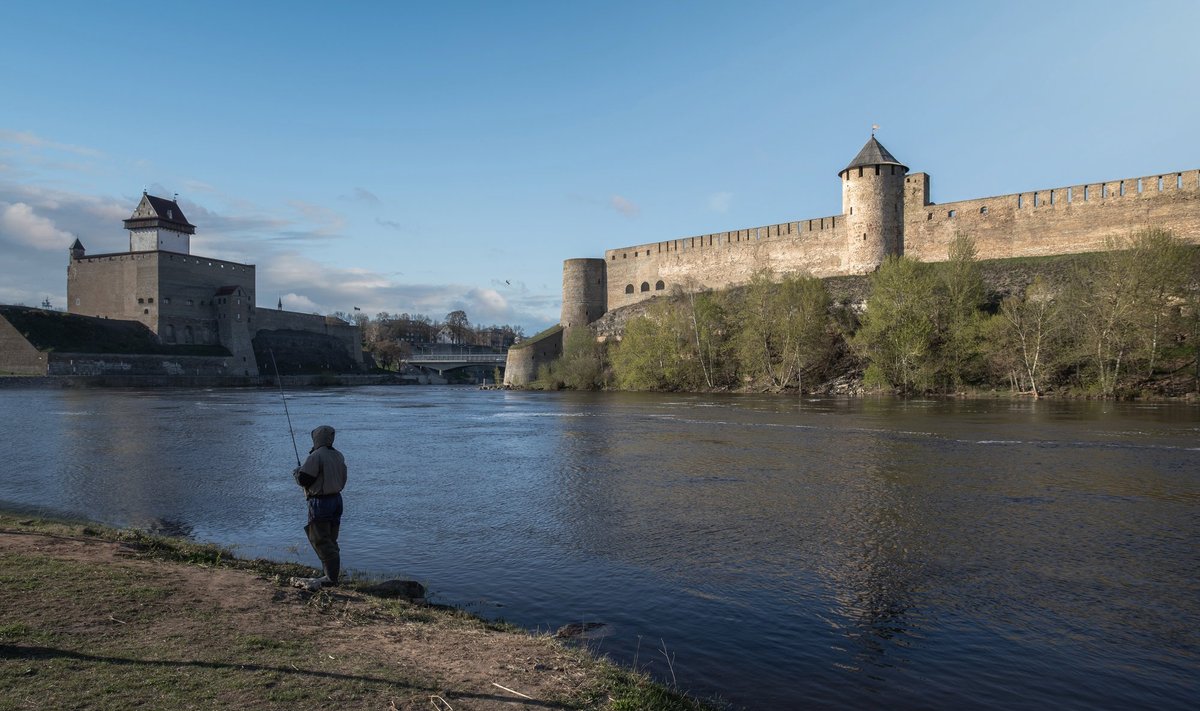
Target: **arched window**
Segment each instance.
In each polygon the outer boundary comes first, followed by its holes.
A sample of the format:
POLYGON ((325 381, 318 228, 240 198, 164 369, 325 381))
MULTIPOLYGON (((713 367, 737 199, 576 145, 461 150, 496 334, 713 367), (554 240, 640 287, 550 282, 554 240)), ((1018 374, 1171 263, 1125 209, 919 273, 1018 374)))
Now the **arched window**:
POLYGON ((660 280, 656 282, 655 286, 655 290, 665 290, 665 286, 664 281, 660 280))
POLYGON ((175 342, 176 337, 174 325, 168 323, 166 330, 166 338, 168 342, 175 342))
POLYGON ((192 327, 190 325, 185 327, 184 335, 185 343, 190 344, 194 343, 194 335, 192 327))
POLYGON ((640 287, 640 291, 643 292, 647 292, 650 290, 650 286, 648 282, 643 282, 640 287))
POLYGON ((634 285, 630 284, 628 284, 625 288, 625 293, 628 294, 633 294, 634 292, 634 285))

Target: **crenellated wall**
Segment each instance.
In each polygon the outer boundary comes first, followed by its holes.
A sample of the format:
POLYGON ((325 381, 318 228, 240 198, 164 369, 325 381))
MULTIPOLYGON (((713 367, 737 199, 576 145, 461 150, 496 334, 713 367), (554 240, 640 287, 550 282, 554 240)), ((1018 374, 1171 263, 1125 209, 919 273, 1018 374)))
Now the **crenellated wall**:
MULTIPOLYGON (((944 261, 954 235, 962 233, 974 238, 979 259, 1056 255, 1102 250, 1110 237, 1123 237, 1146 227, 1169 229, 1187 241, 1200 244, 1200 170, 1177 171, 1134 178, 939 204, 929 202, 930 178, 927 173, 893 174, 886 165, 878 180, 843 181, 844 204, 864 206, 866 215, 846 214, 606 250, 608 311, 660 295, 678 286, 686 290, 703 287, 720 289, 744 284, 760 269, 781 273, 805 272, 820 277, 868 273, 888 254, 902 253, 924 261, 944 261), (901 244, 894 244, 892 218, 903 220, 901 244)), ((873 170, 867 169, 863 178, 872 178, 873 170)), ((564 304, 568 283, 564 277, 564 304)))
POLYGON ((807 271, 816 276, 827 276, 842 273, 845 268, 846 236, 843 217, 832 216, 690 237, 606 251, 607 281, 607 306, 609 310, 665 293, 676 286, 686 289, 701 287, 722 288, 748 282, 755 272, 767 269, 777 272, 807 271))
POLYGON ((906 176, 904 253, 923 261, 945 261, 949 243, 960 232, 974 239, 978 258, 987 259, 1064 254, 1103 250, 1109 237, 1124 237, 1138 230, 1150 227, 1169 229, 1187 241, 1200 244, 1200 170, 1189 170, 1097 183, 1061 187, 1021 193, 938 204, 929 202, 929 178, 925 173, 906 176))

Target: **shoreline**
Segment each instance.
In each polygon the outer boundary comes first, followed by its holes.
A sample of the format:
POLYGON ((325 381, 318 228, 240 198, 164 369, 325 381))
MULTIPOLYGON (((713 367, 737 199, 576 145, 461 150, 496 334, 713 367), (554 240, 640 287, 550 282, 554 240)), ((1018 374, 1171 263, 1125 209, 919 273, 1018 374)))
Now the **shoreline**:
POLYGON ((504 709, 534 706, 569 709, 657 709, 686 711, 716 708, 551 635, 530 633, 502 622, 490 622, 456 608, 385 597, 370 589, 376 581, 350 580, 335 588, 311 592, 291 586, 290 578, 316 572, 302 564, 238 558, 219 546, 17 511, 0 511, 0 584, 5 585, 8 611, 0 625, 0 687, 14 708, 77 707, 122 709, 131 707, 188 708, 225 704, 238 708, 305 708, 332 703, 338 708, 403 709, 504 709))

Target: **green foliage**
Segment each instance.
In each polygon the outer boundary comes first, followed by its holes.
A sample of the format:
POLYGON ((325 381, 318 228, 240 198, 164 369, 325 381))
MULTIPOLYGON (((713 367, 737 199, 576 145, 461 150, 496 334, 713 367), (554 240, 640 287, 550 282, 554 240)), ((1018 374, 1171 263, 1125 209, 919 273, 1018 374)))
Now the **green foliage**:
POLYGON ((1007 377, 1014 392, 1028 392, 1036 398, 1044 389, 1045 373, 1061 352, 1063 342, 1060 336, 1063 326, 1061 306, 1054 292, 1040 278, 1036 278, 1021 297, 1008 297, 1001 304, 999 314, 987 321, 984 339, 988 356, 994 373, 1002 373, 1007 377))
POLYGON ((850 308, 832 308, 823 280, 788 275, 776 283, 769 272, 757 273, 746 286, 721 294, 694 287, 654 301, 642 316, 629 319, 622 341, 610 350, 613 381, 617 388, 637 390, 686 390, 735 386, 771 390, 806 386, 829 373, 845 338, 864 368, 864 387, 905 393, 956 392, 970 386, 1003 387, 1035 397, 1068 387, 1108 398, 1145 389, 1143 379, 1183 367, 1200 342, 1200 251, 1162 230, 1149 230, 1109 244, 1106 251, 1056 259, 1003 260, 1018 265, 1015 284, 1029 286, 989 308, 981 270, 971 238, 959 234, 950 245, 947 262, 927 265, 905 257, 890 257, 871 278, 866 310, 857 318, 850 308), (1030 280, 1030 271, 1049 275, 1030 280))
POLYGON ((938 376, 943 387, 956 392, 964 381, 977 380, 981 374, 981 342, 983 338, 983 321, 980 308, 984 302, 984 288, 982 274, 977 261, 974 240, 960 232, 951 242, 947 261, 936 265, 939 279, 936 303, 938 314, 938 376))
POLYGON ((558 376, 564 386, 575 390, 590 390, 600 388, 604 382, 604 344, 597 342, 590 329, 584 327, 567 330, 567 337, 564 343, 564 353, 556 366, 558 376))
POLYGON ((810 276, 787 275, 776 285, 768 272, 760 272, 754 276, 744 291, 736 313, 738 325, 734 346, 742 377, 752 386, 779 389, 801 384, 805 374, 817 372, 827 364, 832 350, 834 332, 829 317, 830 298, 823 282, 810 276))
POLYGON ((852 344, 856 351, 878 371, 878 377, 903 393, 923 392, 934 384, 937 369, 936 344, 938 329, 934 307, 938 284, 936 273, 930 266, 906 257, 889 257, 871 279, 871 292, 859 331, 854 336, 852 344))

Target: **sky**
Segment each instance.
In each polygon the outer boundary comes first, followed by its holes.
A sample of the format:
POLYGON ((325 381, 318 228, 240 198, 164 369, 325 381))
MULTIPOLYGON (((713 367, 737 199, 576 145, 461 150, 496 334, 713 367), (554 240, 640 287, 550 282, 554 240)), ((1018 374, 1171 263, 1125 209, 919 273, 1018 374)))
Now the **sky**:
POLYGON ((841 213, 838 173, 879 125, 877 137, 911 171, 931 173, 932 200, 941 202, 1200 168, 1200 53, 1195 52, 1200 3, 1194 1, 938 2, 650 2, 300 2, 41 2, 0 3, 0 303, 65 306, 67 246, 78 237, 91 254, 128 250, 128 233, 121 227, 145 191, 178 200, 195 230, 192 253, 257 265, 259 305, 308 312, 422 313, 438 319, 459 308, 477 325, 512 324, 531 334, 558 320, 563 259, 603 256, 605 249, 841 213))

